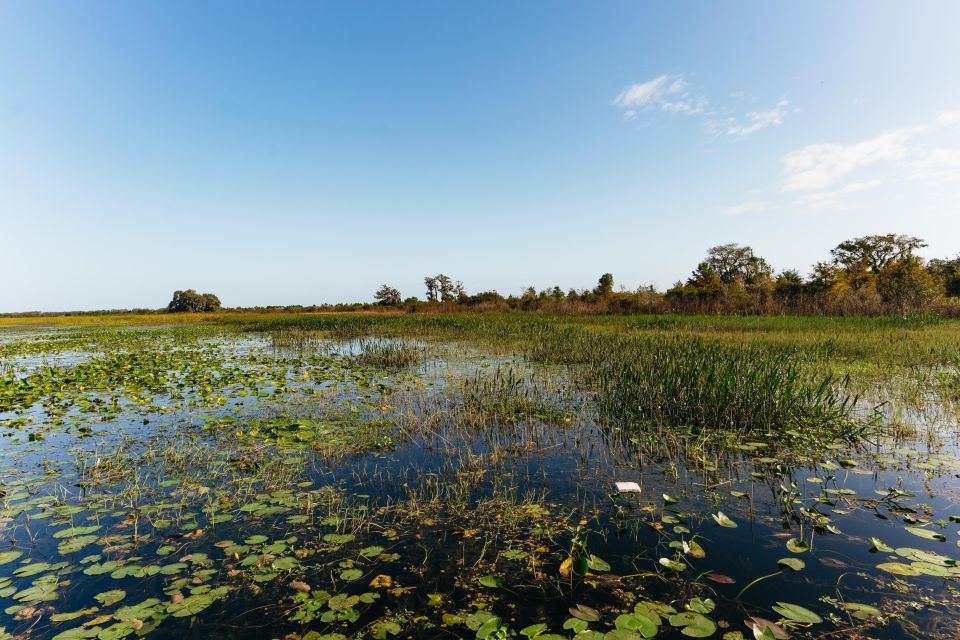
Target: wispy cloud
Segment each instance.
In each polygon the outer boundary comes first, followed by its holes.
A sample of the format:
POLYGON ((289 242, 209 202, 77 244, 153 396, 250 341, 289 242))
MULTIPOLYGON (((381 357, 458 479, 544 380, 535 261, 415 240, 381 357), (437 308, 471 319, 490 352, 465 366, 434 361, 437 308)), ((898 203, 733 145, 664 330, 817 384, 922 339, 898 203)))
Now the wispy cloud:
MULTIPOLYGON (((623 89, 613 101, 613 105, 623 109, 623 118, 628 121, 636 120, 642 112, 658 112, 700 117, 704 131, 713 136, 747 137, 765 128, 780 125, 788 112, 788 100, 782 99, 769 109, 755 110, 742 114, 731 108, 712 104, 710 99, 682 75, 663 74, 645 82, 632 84, 623 89)), ((733 92, 730 97, 740 101, 743 97, 742 92, 733 92)))
POLYGON ((690 84, 681 76, 664 74, 645 82, 629 85, 613 100, 613 105, 624 109, 624 119, 631 120, 635 118, 638 111, 655 110, 692 115, 700 113, 707 107, 708 101, 702 96, 694 94, 689 91, 690 84))
POLYGON ((832 185, 845 176, 868 165, 904 157, 907 152, 907 145, 917 132, 917 128, 905 128, 885 132, 875 137, 854 144, 826 143, 811 144, 786 154, 781 159, 784 177, 783 190, 788 191, 797 191, 823 189, 832 185))
POLYGON ((757 132, 766 127, 780 125, 787 112, 787 108, 789 104, 788 100, 782 98, 771 109, 760 111, 755 111, 747 113, 747 122, 743 124, 736 124, 727 127, 725 134, 732 136, 745 137, 757 132))
POLYGON ((960 125, 960 111, 949 111, 940 113, 937 118, 937 124, 942 125, 960 125))
POLYGON ((852 142, 820 142, 803 146, 780 156, 781 182, 762 191, 767 199, 762 203, 753 199, 722 209, 728 215, 767 212, 840 212, 870 206, 877 206, 894 198, 917 201, 936 192, 942 200, 960 192, 960 110, 940 113, 932 123, 887 130, 868 138, 852 142))
POLYGON ((618 106, 631 108, 644 107, 658 100, 666 91, 667 79, 667 75, 662 75, 658 77, 643 83, 630 85, 619 94, 614 101, 614 105, 618 106))

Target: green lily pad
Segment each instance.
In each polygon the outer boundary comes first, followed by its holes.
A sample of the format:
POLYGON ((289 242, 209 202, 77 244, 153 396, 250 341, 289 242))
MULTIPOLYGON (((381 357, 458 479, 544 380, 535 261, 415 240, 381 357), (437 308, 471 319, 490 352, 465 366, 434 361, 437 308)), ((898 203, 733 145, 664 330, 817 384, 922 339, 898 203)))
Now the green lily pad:
POLYGON ((936 532, 929 529, 912 526, 907 526, 904 530, 916 536, 927 539, 940 541, 942 542, 946 541, 946 537, 942 534, 936 532))
POLYGON ((503 586, 504 582, 502 576, 496 575, 486 575, 488 576, 483 576, 478 579, 479 584, 491 588, 498 588, 503 586))
POLYGON ((110 590, 95 595, 94 598, 104 606, 109 606, 120 601, 126 597, 126 592, 122 590, 110 590))
POLYGON ((716 523, 720 526, 730 528, 736 528, 738 525, 721 511, 713 515, 712 517, 716 523))
POLYGON ((777 561, 778 565, 789 568, 794 571, 798 571, 802 570, 805 566, 805 562, 797 558, 782 558, 777 561))
POLYGON ((801 606, 784 602, 778 602, 772 609, 784 617, 797 622, 803 623, 814 624, 822 622, 822 618, 811 610, 801 606))
POLYGON ((904 576, 916 576, 921 575, 921 572, 912 565, 896 562, 888 562, 876 565, 878 569, 897 575, 904 576))

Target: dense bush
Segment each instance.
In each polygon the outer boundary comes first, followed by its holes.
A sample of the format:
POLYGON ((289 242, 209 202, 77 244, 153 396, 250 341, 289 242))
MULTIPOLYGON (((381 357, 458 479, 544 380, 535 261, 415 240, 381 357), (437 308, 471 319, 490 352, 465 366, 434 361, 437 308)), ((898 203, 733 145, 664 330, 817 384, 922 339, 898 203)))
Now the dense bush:
POLYGON ((167 310, 174 313, 181 312, 214 312, 220 310, 221 306, 221 302, 217 296, 211 293, 198 294, 194 289, 189 289, 184 291, 178 290, 174 292, 172 300, 167 306, 167 310))

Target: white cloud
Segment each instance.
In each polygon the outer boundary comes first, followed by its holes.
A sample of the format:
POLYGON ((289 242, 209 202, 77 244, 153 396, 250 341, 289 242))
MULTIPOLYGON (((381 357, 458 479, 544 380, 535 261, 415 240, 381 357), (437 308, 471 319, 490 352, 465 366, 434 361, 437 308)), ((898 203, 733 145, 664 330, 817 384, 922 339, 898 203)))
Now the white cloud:
POLYGON ((662 75, 644 83, 630 85, 618 95, 613 104, 617 106, 634 108, 646 106, 656 100, 665 93, 665 88, 667 81, 667 75, 662 75))
MULTIPOLYGON (((788 100, 782 99, 769 109, 751 111, 742 116, 736 116, 731 108, 713 107, 709 98, 694 87, 681 75, 662 74, 645 82, 632 84, 623 89, 612 102, 614 106, 624 109, 623 118, 628 121, 636 119, 641 112, 658 112, 702 117, 704 130, 710 135, 746 137, 765 128, 780 125, 788 111, 788 100)), ((730 96, 739 100, 742 96, 736 92, 730 96)))
POLYGON ((689 83, 681 77, 664 74, 642 83, 633 84, 625 88, 613 101, 613 105, 626 109, 625 115, 632 112, 634 114, 626 119, 633 119, 638 110, 655 110, 692 115, 702 112, 709 103, 705 97, 692 94, 688 91, 689 83))
POLYGON ((937 124, 942 125, 956 125, 960 124, 960 111, 949 111, 940 113, 937 118, 937 124))
POLYGON ((782 98, 774 107, 768 110, 751 112, 747 114, 748 123, 729 126, 726 131, 726 135, 745 137, 750 135, 766 127, 780 125, 787 112, 788 101, 782 98))
POLYGON ((895 160, 904 157, 907 152, 907 143, 918 133, 918 128, 906 128, 885 132, 873 138, 855 144, 823 143, 813 144, 785 154, 782 159, 784 178, 783 191, 798 191, 823 189, 832 185, 845 176, 866 166, 883 161, 895 160))
POLYGON ((696 115, 704 112, 710 102, 704 96, 691 96, 675 101, 663 101, 660 106, 663 111, 683 114, 688 115, 696 115))
POLYGON ((758 213, 872 211, 912 203, 926 202, 928 206, 940 207, 960 199, 960 126, 960 111, 940 113, 930 124, 887 130, 871 137, 851 142, 821 142, 804 146, 782 155, 780 159, 782 181, 772 189, 754 190, 743 203, 722 209, 728 215, 758 213), (749 197, 760 192, 765 201, 749 197))

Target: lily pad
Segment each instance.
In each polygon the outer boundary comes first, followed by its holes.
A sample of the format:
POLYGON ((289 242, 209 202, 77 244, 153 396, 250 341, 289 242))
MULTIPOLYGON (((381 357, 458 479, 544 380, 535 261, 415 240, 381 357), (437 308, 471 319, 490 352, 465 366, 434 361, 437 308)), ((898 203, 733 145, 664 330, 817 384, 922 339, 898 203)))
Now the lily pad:
POLYGON ((814 624, 822 622, 822 618, 819 615, 808 609, 799 605, 783 602, 777 602, 777 604, 771 608, 785 618, 801 623, 814 624))

